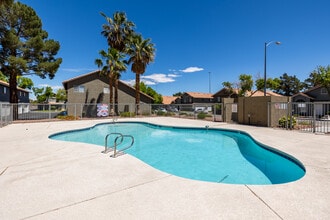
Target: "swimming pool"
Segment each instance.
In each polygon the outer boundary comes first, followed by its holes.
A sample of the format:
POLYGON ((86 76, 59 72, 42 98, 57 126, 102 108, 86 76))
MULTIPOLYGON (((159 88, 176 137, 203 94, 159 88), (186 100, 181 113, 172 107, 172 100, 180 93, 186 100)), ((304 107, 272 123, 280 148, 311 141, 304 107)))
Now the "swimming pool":
MULTIPOLYGON (((105 140, 105 136, 110 133, 120 133, 134 136, 134 145, 124 152, 132 155, 153 167, 167 173, 186 178, 203 181, 236 184, 253 184, 257 185, 278 184, 295 181, 301 178, 305 175, 305 170, 302 164, 296 159, 289 155, 264 145, 257 142, 248 134, 242 131, 232 130, 204 128, 195 128, 160 126, 153 124, 141 122, 120 122, 116 123, 102 123, 90 128, 63 132, 51 135, 49 138, 57 140, 79 142, 94 144, 104 147, 105 140)), ((109 140, 109 146, 113 140, 109 140)))

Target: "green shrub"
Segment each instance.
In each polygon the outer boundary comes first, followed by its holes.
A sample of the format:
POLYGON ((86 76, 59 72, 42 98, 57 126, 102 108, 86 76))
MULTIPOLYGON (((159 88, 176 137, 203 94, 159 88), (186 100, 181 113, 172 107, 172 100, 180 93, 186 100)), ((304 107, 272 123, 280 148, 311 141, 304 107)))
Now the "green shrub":
POLYGON ((135 117, 135 113, 133 112, 121 112, 120 115, 120 117, 135 117))
POLYGON ((280 118, 279 121, 279 126, 282 127, 286 127, 286 122, 288 125, 288 127, 290 127, 291 121, 290 121, 292 117, 292 129, 296 124, 296 118, 292 116, 291 118, 289 117, 284 116, 280 118))
POLYGON ((203 112, 199 112, 201 113, 198 113, 197 118, 200 119, 206 119, 204 118, 208 115, 207 114, 203 112))
POLYGON ((166 115, 166 112, 161 111, 157 111, 157 115, 159 116, 163 116, 166 115))
POLYGON ((60 115, 56 117, 57 119, 66 120, 78 120, 79 118, 80 117, 76 117, 72 115, 68 115, 62 116, 64 115, 60 115))

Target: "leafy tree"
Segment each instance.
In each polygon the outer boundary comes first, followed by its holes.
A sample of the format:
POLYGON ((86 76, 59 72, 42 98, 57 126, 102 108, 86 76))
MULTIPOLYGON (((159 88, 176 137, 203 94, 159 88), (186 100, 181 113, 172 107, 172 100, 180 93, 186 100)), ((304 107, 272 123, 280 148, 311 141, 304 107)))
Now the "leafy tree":
POLYGON ((309 78, 305 79, 303 83, 304 84, 304 88, 307 89, 314 87, 318 85, 321 85, 322 81, 321 83, 321 78, 319 72, 318 74, 318 70, 314 70, 314 71, 310 73, 309 78))
POLYGON ((0 80, 5 81, 3 82, 8 82, 8 77, 6 77, 0 70, 0 80))
POLYGON ((32 90, 34 94, 37 99, 37 102, 40 103, 44 102, 45 100, 45 98, 43 97, 41 97, 44 91, 44 88, 41 88, 33 87, 32 90))
MULTIPOLYGON (((29 78, 21 76, 17 76, 17 81, 18 87, 25 89, 28 88, 28 89, 32 89, 33 85, 34 85, 33 81, 29 78)), ((8 77, 6 76, 0 71, 0 80, 1 80, 8 83, 9 81, 8 77)))
POLYGON ((330 65, 326 66, 318 66, 317 69, 313 70, 310 74, 309 78, 304 81, 305 82, 305 86, 307 89, 312 87, 319 86, 317 85, 324 86, 327 90, 329 95, 330 93, 330 65))
POLYGON ((155 90, 141 82, 140 85, 140 91, 154 98, 154 103, 157 104, 162 104, 163 98, 162 100, 162 95, 157 93, 155 90))
POLYGON ((299 92, 300 92, 303 87, 303 85, 298 78, 294 75, 295 76, 290 76, 286 73, 284 73, 280 78, 280 84, 277 90, 275 91, 278 93, 287 96, 291 96, 299 92))
POLYGON ((222 86, 227 89, 229 90, 233 90, 233 84, 227 81, 226 81, 222 83, 222 86))
MULTIPOLYGON (((255 85, 257 89, 258 90, 262 90, 264 87, 264 79, 260 78, 258 79, 256 79, 255 84, 255 85)), ((266 84, 267 86, 267 81, 266 84)))
POLYGON ((222 83, 222 85, 224 88, 225 90, 226 88, 226 92, 228 95, 228 97, 230 97, 234 94, 234 90, 233 86, 234 87, 233 83, 231 83, 227 81, 226 81, 222 83))
POLYGON ((132 64, 131 68, 132 72, 134 72, 136 76, 135 84, 136 94, 136 112, 137 116, 139 114, 140 92, 140 75, 141 75, 145 72, 146 68, 149 63, 154 61, 155 53, 154 43, 153 45, 150 41, 150 39, 143 39, 141 35, 132 35, 130 39, 130 45, 127 51, 128 55, 130 56, 128 62, 130 64, 132 64))
MULTIPOLYGON (((280 79, 276 78, 272 79, 273 78, 268 78, 266 82, 266 88, 270 89, 274 91, 278 89, 279 89, 280 83, 280 79)), ((255 81, 255 85, 258 91, 259 90, 263 90, 264 88, 264 79, 260 78, 255 81)))
POLYGON ((29 78, 20 76, 17 77, 18 86, 21 88, 26 89, 26 88, 28 89, 32 89, 33 85, 34 85, 33 81, 29 78))
POLYGON ((63 102, 67 100, 66 90, 64 89, 58 89, 56 93, 56 100, 57 102, 61 102, 61 101, 63 102))
POLYGON ((13 0, 0 0, 0 5, 8 5, 13 3, 13 0))
POLYGON ((240 88, 239 95, 242 96, 248 91, 251 91, 253 86, 253 80, 251 75, 243 74, 242 73, 239 77, 240 83, 240 88))
MULTIPOLYGON (((42 23, 40 19, 32 8, 19 2, 15 2, 11 4, 0 4, 0 71, 4 73, 9 78, 10 96, 10 103, 18 103, 17 86, 17 76, 20 76, 24 74, 35 74, 43 78, 47 76, 51 79, 53 78, 62 61, 62 58, 54 58, 60 48, 60 44, 56 41, 48 39, 48 33, 42 29, 42 23)), ((14 119, 17 119, 17 109, 14 110, 14 119)))
POLYGON ((181 97, 183 94, 183 92, 178 92, 174 94, 172 95, 174 96, 181 97))
POLYGON ((44 88, 40 88, 34 87, 31 89, 33 90, 35 97, 36 95, 37 101, 38 103, 42 103, 46 102, 51 98, 55 96, 54 92, 53 94, 53 89, 50 87, 48 86, 44 88))

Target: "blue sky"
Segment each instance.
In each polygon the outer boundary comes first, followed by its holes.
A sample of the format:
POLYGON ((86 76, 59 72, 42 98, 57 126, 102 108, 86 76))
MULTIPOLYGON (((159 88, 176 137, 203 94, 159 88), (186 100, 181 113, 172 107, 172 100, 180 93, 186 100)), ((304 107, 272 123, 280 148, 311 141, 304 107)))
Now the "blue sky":
MULTIPOLYGON (((22 0, 21 2, 31 6, 42 20, 44 29, 49 33, 49 38, 59 41, 62 46, 57 56, 64 58, 61 66, 53 80, 39 78, 35 76, 31 77, 36 87, 51 86, 55 89, 62 87, 62 81, 98 69, 93 60, 99 57, 98 51, 107 48, 106 40, 100 33, 105 20, 99 13, 103 12, 110 17, 117 11, 122 11, 126 13, 128 19, 136 24, 136 32, 141 33, 144 38, 150 38, 156 47, 156 54, 155 61, 148 66, 142 78, 146 83, 162 95, 171 95, 177 92, 209 92, 214 93, 222 88, 222 83, 226 81, 236 83, 240 74, 249 74, 253 76, 254 80, 263 76, 264 62, 264 42, 281 41, 281 45, 272 44, 267 47, 267 77, 278 77, 285 73, 296 76, 303 82, 318 65, 325 66, 330 65, 330 0, 184 0, 95 0, 91 1, 71 0, 22 0)), ((134 81, 135 75, 129 70, 122 74, 122 80, 129 82, 134 81)))

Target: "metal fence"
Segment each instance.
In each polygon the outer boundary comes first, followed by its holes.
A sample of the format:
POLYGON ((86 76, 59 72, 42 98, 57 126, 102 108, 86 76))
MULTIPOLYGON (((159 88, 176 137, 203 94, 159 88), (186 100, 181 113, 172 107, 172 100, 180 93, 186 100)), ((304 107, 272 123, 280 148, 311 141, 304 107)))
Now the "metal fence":
POLYGON ((2 127, 9 124, 13 121, 12 112, 13 112, 12 110, 12 106, 11 104, 1 103, 0 104, 0 127, 2 127))
MULTIPOLYGON (((72 104, 46 104, 30 103, 16 104, 0 103, 0 128, 15 121, 29 121, 44 120, 48 121, 55 120, 70 120, 91 119, 115 117, 155 117, 160 116, 184 118, 220 122, 224 121, 229 122, 237 122, 237 114, 239 107, 236 103, 231 103, 226 105, 210 103, 192 104, 173 104, 169 105, 157 104, 139 104, 139 114, 136 116, 136 105, 132 103, 115 105, 103 104, 84 104, 80 103, 72 104)), ((275 124, 280 128, 293 130, 293 129, 305 132, 324 133, 330 133, 330 102, 308 103, 293 103, 289 102, 281 103, 269 103, 268 110, 268 124, 275 124)))
POLYGON ((311 103, 303 102, 297 103, 271 103, 271 110, 276 114, 275 118, 278 118, 278 127, 286 129, 294 129, 306 132, 321 133, 330 133, 330 102, 315 102, 311 103))
POLYGON ((139 104, 139 115, 136 114, 136 105, 131 103, 127 104, 112 105, 108 104, 84 104, 80 103, 72 104, 44 104, 32 103, 12 104, 0 103, 0 116, 1 114, 0 128, 15 121, 37 121, 66 120, 93 119, 114 117, 155 117, 159 116, 174 117, 214 121, 222 121, 222 117, 221 113, 222 108, 221 104, 175 104, 171 105, 155 104, 139 104))

